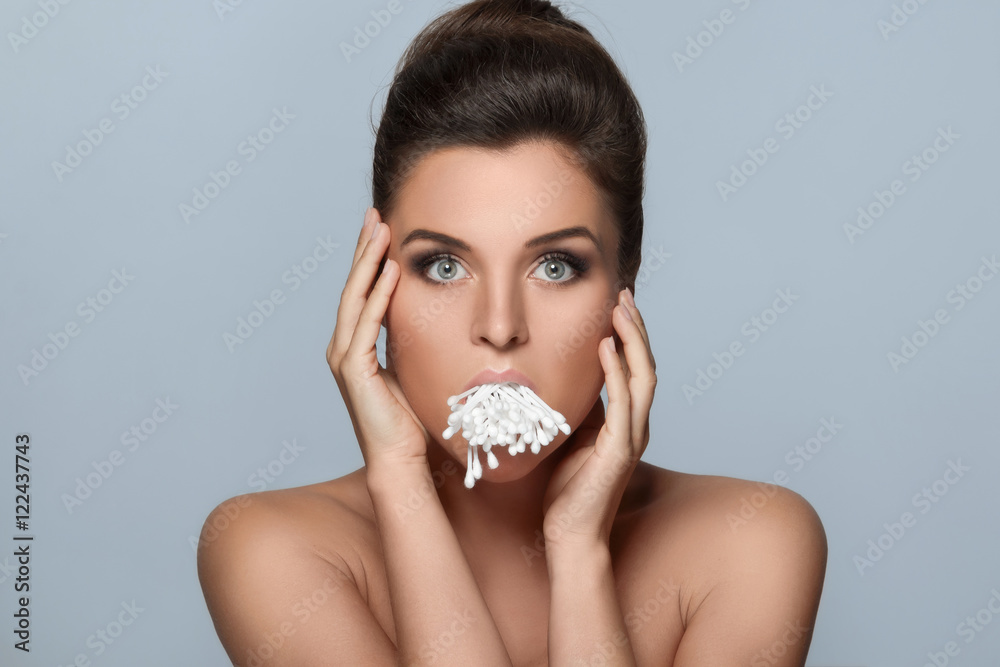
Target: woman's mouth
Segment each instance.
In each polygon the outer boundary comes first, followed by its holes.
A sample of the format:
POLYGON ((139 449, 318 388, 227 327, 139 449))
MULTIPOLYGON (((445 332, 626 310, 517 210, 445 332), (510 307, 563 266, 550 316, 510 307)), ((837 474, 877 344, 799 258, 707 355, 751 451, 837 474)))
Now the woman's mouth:
POLYGON ((493 383, 514 382, 527 387, 537 394, 539 388, 531 379, 523 373, 513 368, 510 368, 500 371, 488 368, 474 375, 462 389, 463 392, 485 383, 493 383))
POLYGON ((448 404, 452 411, 448 419, 449 426, 441 436, 447 440, 460 430, 468 442, 466 487, 471 489, 476 479, 481 479, 482 471, 478 456, 478 447, 482 446, 487 455, 489 468, 494 469, 500 464, 491 449, 495 445, 507 447, 511 456, 524 451, 529 444, 533 453, 538 454, 542 446, 549 444, 559 431, 569 434, 571 430, 562 414, 548 406, 531 388, 513 381, 481 382, 482 378, 494 371, 485 371, 473 378, 466 390, 460 394, 449 397, 448 404))

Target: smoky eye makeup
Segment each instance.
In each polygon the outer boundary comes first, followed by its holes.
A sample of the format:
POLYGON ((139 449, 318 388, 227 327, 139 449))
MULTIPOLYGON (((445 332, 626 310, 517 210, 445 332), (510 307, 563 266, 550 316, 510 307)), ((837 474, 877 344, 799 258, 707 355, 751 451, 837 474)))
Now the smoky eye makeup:
POLYGON ((451 253, 439 249, 435 249, 416 254, 410 260, 410 268, 412 272, 420 275, 423 279, 433 283, 448 282, 435 280, 427 277, 427 270, 434 264, 440 261, 449 261, 458 266, 459 264, 457 260, 451 253))
MULTIPOLYGON (((590 268, 590 261, 586 258, 568 250, 559 249, 546 252, 539 258, 536 268, 554 263, 562 263, 572 271, 572 275, 568 279, 562 280, 542 280, 557 286, 562 286, 571 284, 584 277, 590 268)), ((409 261, 409 266, 412 272, 419 275, 422 279, 432 284, 444 284, 455 281, 445 279, 439 280, 428 276, 428 269, 439 262, 449 262, 460 268, 462 263, 450 252, 439 248, 430 250, 414 255, 409 261)))

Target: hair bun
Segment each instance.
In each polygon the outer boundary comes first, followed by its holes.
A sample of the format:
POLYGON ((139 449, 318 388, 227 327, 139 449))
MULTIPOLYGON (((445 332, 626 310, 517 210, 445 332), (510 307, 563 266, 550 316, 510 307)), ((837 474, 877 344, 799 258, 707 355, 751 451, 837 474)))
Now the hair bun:
POLYGON ((580 24, 567 18, 560 9, 547 0, 473 0, 435 19, 426 28, 407 48, 398 64, 397 73, 414 60, 435 53, 450 42, 494 36, 506 37, 527 34, 542 38, 554 31, 570 30, 592 38, 591 34, 580 24))
MULTIPOLYGON (((437 149, 464 147, 502 152, 529 141, 545 141, 589 180, 618 230, 617 273, 619 287, 634 286, 641 259, 644 177, 647 130, 640 105, 620 67, 591 32, 548 0, 470 0, 437 17, 414 37, 397 65, 376 132, 372 168, 372 200, 384 220, 390 219, 417 164, 437 149)), ((535 217, 526 211, 511 214, 518 230, 535 217)))
POLYGON ((518 0, 514 3, 517 12, 547 19, 565 19, 565 17, 559 8, 553 6, 549 0, 518 0))
POLYGON ((513 21, 528 19, 539 19, 564 25, 570 25, 562 11, 548 0, 481 0, 466 4, 468 22, 477 24, 480 29, 494 25, 506 25, 513 21))

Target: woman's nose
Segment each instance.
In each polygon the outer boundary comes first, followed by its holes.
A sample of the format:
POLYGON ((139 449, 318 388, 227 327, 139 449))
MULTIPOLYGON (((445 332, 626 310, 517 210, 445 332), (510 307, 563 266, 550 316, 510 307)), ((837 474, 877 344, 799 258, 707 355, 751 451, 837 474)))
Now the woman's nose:
POLYGON ((487 341, 500 349, 516 343, 523 343, 527 338, 527 327, 522 296, 516 290, 500 285, 494 285, 483 290, 473 314, 473 336, 476 341, 487 341))

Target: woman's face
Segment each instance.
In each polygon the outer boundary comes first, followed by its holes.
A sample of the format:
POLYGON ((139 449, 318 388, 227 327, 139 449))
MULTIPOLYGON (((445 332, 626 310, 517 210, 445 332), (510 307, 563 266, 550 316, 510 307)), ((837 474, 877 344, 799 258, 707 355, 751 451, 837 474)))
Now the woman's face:
MULTIPOLYGON (((400 193, 389 224, 392 236, 387 256, 400 264, 401 273, 386 312, 388 362, 411 406, 432 437, 464 465, 468 446, 460 432, 443 441, 449 413, 448 398, 459 393, 480 371, 516 369, 535 382, 537 394, 575 429, 594 405, 605 379, 596 349, 601 339, 613 333, 610 314, 617 300, 617 230, 588 177, 550 143, 525 143, 502 155, 469 148, 441 149, 420 161, 400 193)), ((519 480, 569 437, 561 433, 537 455, 527 451, 512 458, 504 447, 493 449, 501 464, 494 470, 483 464, 483 481, 519 480)))

